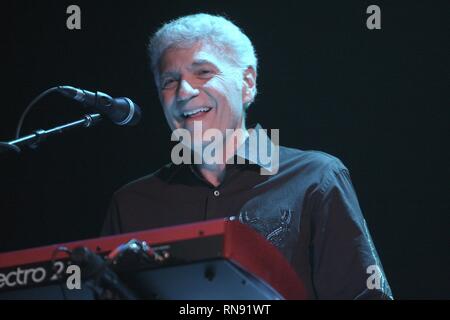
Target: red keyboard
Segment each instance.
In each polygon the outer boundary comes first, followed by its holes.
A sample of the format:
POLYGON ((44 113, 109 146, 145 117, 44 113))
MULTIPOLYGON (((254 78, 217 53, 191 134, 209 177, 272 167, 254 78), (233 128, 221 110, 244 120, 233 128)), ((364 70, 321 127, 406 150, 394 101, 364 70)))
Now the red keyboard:
POLYGON ((165 299, 214 297, 221 299, 220 290, 228 291, 231 298, 240 292, 244 293, 250 285, 252 290, 261 285, 273 289, 273 295, 267 297, 286 299, 306 299, 306 292, 302 282, 281 253, 263 237, 251 228, 239 222, 221 219, 157 229, 47 246, 0 254, 0 298, 22 298, 21 291, 32 294, 28 298, 46 298, 46 296, 40 296, 38 291, 32 289, 55 285, 59 278, 55 273, 64 272, 67 260, 67 254, 55 251, 62 246, 71 250, 83 246, 103 256, 132 239, 144 241, 156 251, 163 252, 168 258, 166 262, 147 274, 153 286, 152 290, 164 292, 158 297, 165 299), (203 268, 216 270, 218 280, 223 273, 222 286, 218 284, 213 291, 207 288, 212 285, 203 281, 201 277, 195 280, 196 273, 201 273, 203 268), (232 281, 238 281, 243 287, 236 291, 230 287, 232 281), (226 267, 236 268, 231 271, 216 261, 226 262, 226 267), (55 269, 55 264, 59 262, 60 267, 55 269), (210 290, 209 294, 204 290, 210 290))

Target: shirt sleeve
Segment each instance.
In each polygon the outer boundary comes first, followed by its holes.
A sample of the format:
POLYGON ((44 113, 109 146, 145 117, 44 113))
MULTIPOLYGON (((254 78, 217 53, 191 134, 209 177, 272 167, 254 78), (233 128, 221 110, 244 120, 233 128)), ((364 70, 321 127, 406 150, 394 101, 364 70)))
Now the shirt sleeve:
POLYGON ((377 253, 368 230, 357 199, 348 171, 340 162, 336 161, 329 166, 319 186, 315 192, 315 209, 312 213, 311 256, 313 286, 317 299, 393 299, 392 294, 377 253))
POLYGON ((103 236, 113 235, 122 233, 121 230, 121 226, 119 213, 115 197, 112 198, 112 199, 103 224, 100 235, 103 236))

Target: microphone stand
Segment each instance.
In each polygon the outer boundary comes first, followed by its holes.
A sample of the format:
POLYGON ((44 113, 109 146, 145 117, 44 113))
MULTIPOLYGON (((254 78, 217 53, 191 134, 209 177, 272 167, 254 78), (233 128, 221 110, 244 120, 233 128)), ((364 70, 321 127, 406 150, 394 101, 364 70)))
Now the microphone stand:
POLYGON ((87 128, 92 126, 99 122, 102 118, 101 114, 96 113, 94 114, 88 114, 84 115, 82 119, 72 122, 55 127, 47 130, 41 129, 35 130, 32 134, 13 140, 6 142, 0 142, 0 153, 10 151, 15 151, 18 153, 22 152, 20 147, 27 146, 33 148, 37 148, 40 143, 49 136, 55 135, 63 132, 70 129, 78 127, 83 127, 87 128))

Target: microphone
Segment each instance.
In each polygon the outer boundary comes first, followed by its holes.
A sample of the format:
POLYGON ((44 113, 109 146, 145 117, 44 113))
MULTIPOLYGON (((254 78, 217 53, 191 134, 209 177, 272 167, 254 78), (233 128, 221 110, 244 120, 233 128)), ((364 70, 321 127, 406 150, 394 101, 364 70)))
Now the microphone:
POLYGON ((114 98, 102 92, 93 92, 69 86, 60 86, 56 88, 61 94, 82 103, 84 106, 93 108, 98 112, 108 118, 117 125, 125 126, 124 125, 134 126, 140 121, 141 115, 141 111, 140 107, 128 98, 124 97, 114 98))

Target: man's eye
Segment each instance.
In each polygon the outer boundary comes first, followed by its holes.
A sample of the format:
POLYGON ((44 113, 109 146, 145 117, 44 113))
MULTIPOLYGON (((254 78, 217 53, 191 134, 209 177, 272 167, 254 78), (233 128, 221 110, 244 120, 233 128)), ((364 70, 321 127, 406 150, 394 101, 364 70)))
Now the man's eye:
POLYGON ((200 76, 209 76, 213 73, 212 72, 211 70, 204 69, 200 69, 202 70, 199 70, 197 74, 200 76))
POLYGON ((176 80, 174 79, 167 79, 163 81, 163 83, 162 87, 165 88, 171 88, 175 86, 176 82, 176 80))

